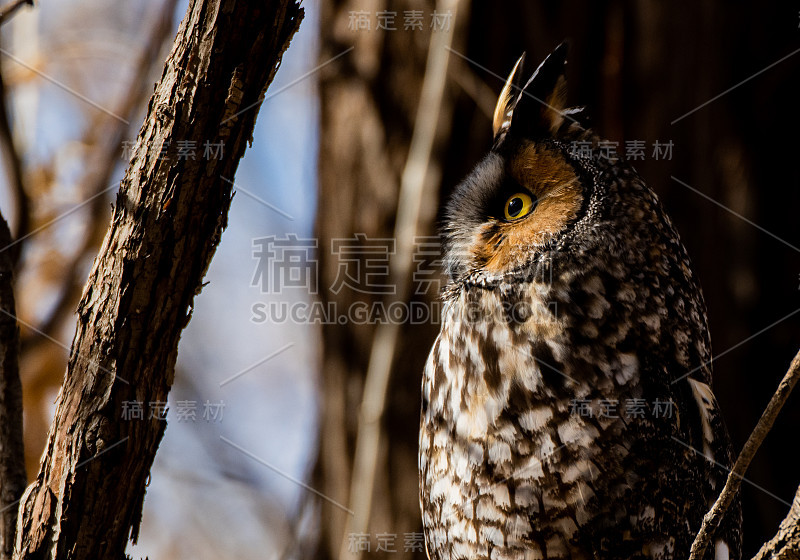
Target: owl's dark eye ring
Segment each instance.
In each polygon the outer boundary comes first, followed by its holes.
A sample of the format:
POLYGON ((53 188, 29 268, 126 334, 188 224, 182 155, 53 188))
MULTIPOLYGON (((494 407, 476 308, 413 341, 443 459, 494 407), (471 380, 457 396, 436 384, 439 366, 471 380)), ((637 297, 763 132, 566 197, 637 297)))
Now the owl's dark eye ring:
POLYGON ((536 206, 538 200, 527 193, 520 192, 514 194, 507 199, 504 206, 504 216, 507 221, 515 221, 531 213, 536 206))

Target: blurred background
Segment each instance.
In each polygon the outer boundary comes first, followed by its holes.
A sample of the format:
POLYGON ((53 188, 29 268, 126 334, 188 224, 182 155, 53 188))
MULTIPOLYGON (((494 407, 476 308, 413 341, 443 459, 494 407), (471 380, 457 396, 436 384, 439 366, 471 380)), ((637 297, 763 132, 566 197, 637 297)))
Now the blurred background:
MULTIPOLYGON (((435 334, 438 287, 436 224, 441 201, 490 147, 490 117, 503 80, 523 50, 533 66, 563 39, 569 39, 569 102, 587 106, 595 127, 623 153, 636 145, 635 167, 661 198, 688 248, 707 300, 714 354, 715 388, 737 451, 741 448, 800 344, 800 169, 795 163, 800 149, 800 5, 795 3, 524 1, 304 1, 306 16, 261 107, 253 144, 240 165, 229 223, 182 341, 165 436, 152 472, 139 543, 128 550, 134 558, 422 558, 416 463, 421 369, 435 334), (396 302, 413 302, 429 314, 414 322, 368 311, 396 302), (408 171, 409 149, 413 138, 427 163, 422 174, 408 171), (413 217, 411 234, 396 239, 397 215, 413 217)), ((0 28, 0 141, 4 172, 0 177, 0 209, 19 239, 16 293, 21 332, 28 477, 35 477, 74 330, 74 308, 110 217, 110 208, 151 94, 187 4, 186 0, 52 0, 21 11, 0 28)), ((755 459, 743 487, 746 554, 752 555, 776 530, 800 481, 800 397, 793 395, 755 459)), ((184 157, 210 157, 202 139, 184 147, 184 157)), ((140 403, 148 416, 154 403, 140 403)))

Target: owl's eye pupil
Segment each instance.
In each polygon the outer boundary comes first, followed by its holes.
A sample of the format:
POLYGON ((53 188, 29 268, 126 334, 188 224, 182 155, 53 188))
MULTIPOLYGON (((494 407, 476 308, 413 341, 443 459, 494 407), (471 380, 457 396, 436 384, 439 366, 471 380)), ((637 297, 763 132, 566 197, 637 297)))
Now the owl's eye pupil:
POLYGON ((529 194, 522 192, 513 195, 506 200, 504 208, 504 216, 507 221, 512 221, 523 217, 529 214, 533 210, 536 205, 536 198, 529 194))

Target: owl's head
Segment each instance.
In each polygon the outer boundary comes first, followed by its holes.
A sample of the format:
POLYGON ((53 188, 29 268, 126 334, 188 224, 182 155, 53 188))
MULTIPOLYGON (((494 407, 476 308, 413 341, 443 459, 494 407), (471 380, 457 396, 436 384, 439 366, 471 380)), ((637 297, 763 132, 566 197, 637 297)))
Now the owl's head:
POLYGON ((515 272, 555 245, 588 210, 594 184, 591 163, 579 160, 571 155, 571 142, 587 133, 579 120, 580 110, 566 108, 566 44, 561 44, 542 62, 527 82, 523 82, 524 54, 517 62, 499 96, 493 118, 494 141, 490 152, 455 190, 446 208, 444 220, 445 263, 450 276, 454 281, 476 272, 490 277, 515 272))

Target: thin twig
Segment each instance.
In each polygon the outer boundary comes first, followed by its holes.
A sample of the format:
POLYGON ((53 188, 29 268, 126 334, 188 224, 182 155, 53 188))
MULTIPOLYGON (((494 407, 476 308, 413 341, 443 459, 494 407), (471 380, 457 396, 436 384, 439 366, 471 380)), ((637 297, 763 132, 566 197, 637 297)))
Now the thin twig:
POLYGON ((4 7, 0 8, 0 26, 8 19, 15 14, 20 7, 24 5, 34 6, 34 0, 15 0, 4 7))
MULTIPOLYGON (((432 33, 420 98, 408 155, 401 179, 394 235, 397 251, 390 263, 389 278, 395 289, 395 300, 404 301, 407 295, 413 260, 413 239, 418 226, 419 214, 444 93, 448 62, 448 49, 452 42, 453 32, 452 27, 446 31, 432 33)), ((361 553, 350 550, 348 534, 367 532, 371 509, 381 435, 381 423, 392 366, 400 332, 400 323, 386 322, 378 325, 374 337, 365 382, 360 411, 353 467, 351 476, 349 505, 355 514, 347 519, 339 555, 340 559, 359 560, 361 553)), ((438 0, 436 10, 443 13, 457 13, 458 0, 438 0)))
POLYGON ((723 490, 709 512, 705 515, 700 529, 692 545, 689 560, 699 560, 703 558, 712 536, 715 532, 738 491, 747 468, 764 439, 771 429, 779 413, 800 377, 800 352, 798 352, 792 361, 789 368, 739 455, 727 479, 723 490))
MULTIPOLYGON (((8 179, 14 193, 16 231, 13 239, 19 239, 26 236, 30 228, 30 203, 24 181, 24 176, 21 157, 14 141, 10 124, 7 100, 7 91, 1 65, 0 66, 0 146, 8 179)), ((15 267, 18 263, 22 248, 19 243, 12 247, 10 256, 15 267)))

